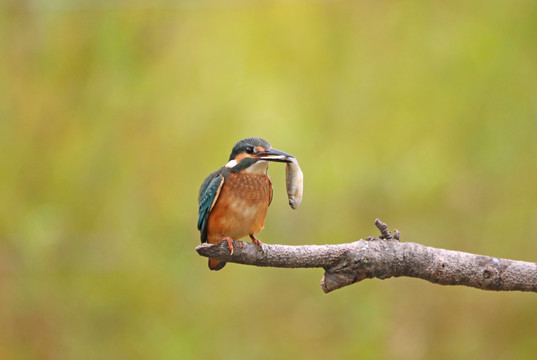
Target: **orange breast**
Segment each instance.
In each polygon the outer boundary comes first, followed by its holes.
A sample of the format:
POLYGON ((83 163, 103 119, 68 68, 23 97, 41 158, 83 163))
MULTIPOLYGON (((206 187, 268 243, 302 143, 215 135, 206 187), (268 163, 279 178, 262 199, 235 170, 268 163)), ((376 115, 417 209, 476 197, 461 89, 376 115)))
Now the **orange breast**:
POLYGON ((215 243, 221 240, 220 235, 228 236, 234 239, 239 239, 250 234, 255 234, 259 232, 263 229, 265 218, 272 194, 272 185, 269 177, 265 174, 230 174, 229 178, 225 180, 224 184, 217 201, 209 216, 208 223, 208 239, 210 243, 215 243))

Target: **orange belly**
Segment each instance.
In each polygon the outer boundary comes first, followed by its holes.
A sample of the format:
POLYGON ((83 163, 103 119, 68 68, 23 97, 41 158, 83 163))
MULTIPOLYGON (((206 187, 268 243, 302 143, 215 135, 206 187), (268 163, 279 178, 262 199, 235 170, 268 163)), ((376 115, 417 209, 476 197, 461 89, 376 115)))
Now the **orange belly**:
POLYGON ((255 234, 260 232, 263 228, 267 210, 271 200, 272 192, 272 185, 269 177, 265 174, 230 174, 229 178, 225 180, 223 187, 219 195, 218 199, 210 213, 208 221, 208 239, 209 243, 216 243, 222 240, 221 236, 227 236, 237 240, 250 234, 255 234))

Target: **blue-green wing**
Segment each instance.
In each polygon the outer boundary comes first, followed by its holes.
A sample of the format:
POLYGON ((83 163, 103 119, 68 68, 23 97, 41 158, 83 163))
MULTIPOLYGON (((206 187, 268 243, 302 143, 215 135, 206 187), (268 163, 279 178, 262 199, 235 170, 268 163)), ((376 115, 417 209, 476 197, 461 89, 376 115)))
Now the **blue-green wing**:
POLYGON ((201 242, 207 242, 207 230, 209 214, 216 201, 217 200, 221 189, 224 183, 224 178, 220 169, 207 177, 200 188, 199 199, 199 215, 197 227, 201 234, 201 242))

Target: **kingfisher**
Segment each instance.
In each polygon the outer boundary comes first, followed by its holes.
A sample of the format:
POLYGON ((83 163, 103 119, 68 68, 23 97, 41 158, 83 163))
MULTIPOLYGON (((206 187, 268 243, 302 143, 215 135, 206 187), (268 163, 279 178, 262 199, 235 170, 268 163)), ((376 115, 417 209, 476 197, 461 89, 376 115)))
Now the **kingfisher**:
MULTIPOLYGON (((201 185, 199 196, 199 215, 197 227, 200 232, 201 242, 215 244, 221 241, 226 241, 231 254, 233 254, 233 240, 238 240, 248 235, 254 243, 262 248, 263 244, 254 236, 263 229, 268 208, 272 200, 273 189, 271 180, 267 173, 269 162, 293 162, 294 156, 272 148, 268 142, 260 138, 253 137, 241 140, 235 144, 231 152, 228 163, 208 176, 201 185)), ((209 268, 214 271, 222 269, 227 262, 209 258, 209 268)))

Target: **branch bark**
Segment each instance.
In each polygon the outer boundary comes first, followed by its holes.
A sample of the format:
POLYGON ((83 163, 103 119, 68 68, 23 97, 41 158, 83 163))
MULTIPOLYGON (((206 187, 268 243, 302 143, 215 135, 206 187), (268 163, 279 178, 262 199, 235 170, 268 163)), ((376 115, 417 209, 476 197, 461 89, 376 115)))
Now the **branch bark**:
POLYGON ((396 229, 393 237, 385 224, 377 219, 375 223, 381 232, 380 238, 369 238, 350 243, 333 245, 313 245, 293 246, 264 244, 262 249, 252 243, 233 240, 234 252, 232 256, 225 241, 214 245, 203 244, 195 248, 200 255, 229 262, 267 267, 300 268, 324 268, 325 272, 321 282, 322 290, 327 293, 348 285, 370 278, 384 279, 404 276, 418 278, 442 285, 463 285, 484 290, 503 291, 524 291, 537 292, 537 263, 518 261, 430 247, 410 242, 399 242, 399 233, 396 229))

